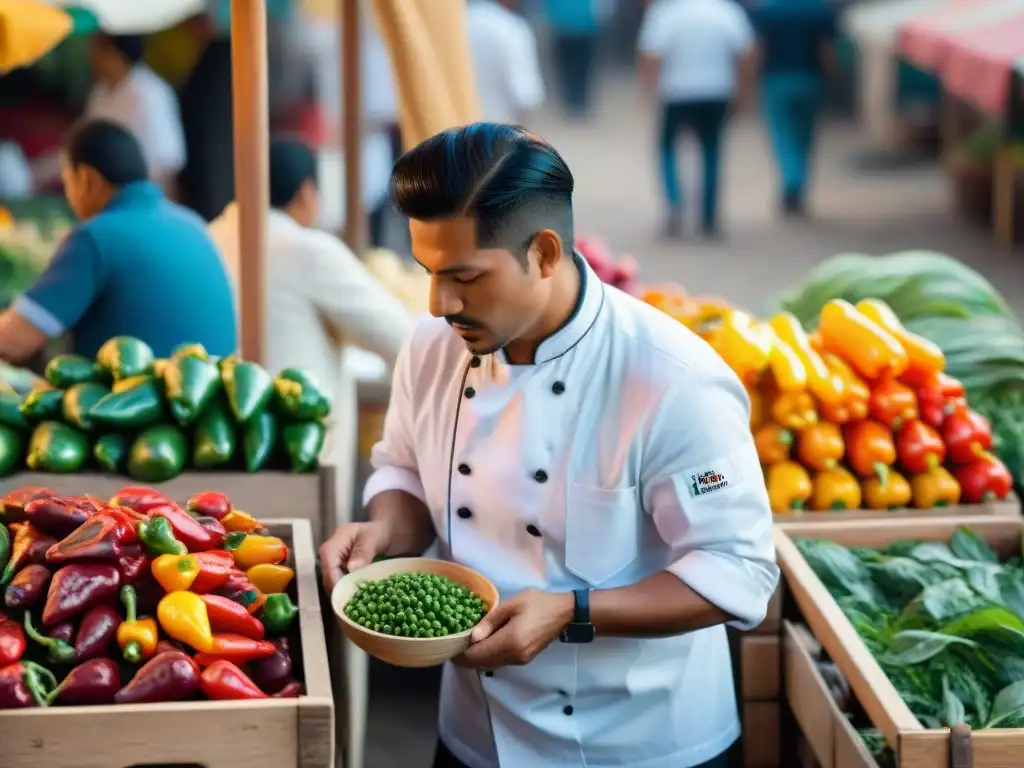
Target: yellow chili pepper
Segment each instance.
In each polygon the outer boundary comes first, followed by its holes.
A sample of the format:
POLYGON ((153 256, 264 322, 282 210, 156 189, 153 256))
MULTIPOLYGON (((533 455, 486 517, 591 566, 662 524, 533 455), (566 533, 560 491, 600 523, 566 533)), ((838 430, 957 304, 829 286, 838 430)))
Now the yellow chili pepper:
POLYGON ((813 398, 807 392, 796 392, 792 393, 781 393, 773 399, 770 411, 771 417, 781 426, 792 431, 799 431, 817 422, 818 418, 813 398))
POLYGON ((811 497, 813 490, 812 483, 809 475, 803 467, 793 461, 784 461, 767 467, 766 474, 766 484, 772 512, 779 514, 802 510, 807 500, 811 497))
POLYGON ((759 329, 751 316, 741 311, 732 311, 724 317, 720 326, 711 333, 709 340, 711 345, 739 377, 745 381, 750 381, 767 367, 771 352, 772 342, 771 336, 759 329))
POLYGON ((750 401, 750 428, 753 431, 763 424, 766 416, 764 398, 763 394, 756 388, 746 387, 747 394, 750 401))
POLYGON ((893 335, 906 351, 908 362, 907 370, 919 374, 934 374, 942 371, 945 366, 945 358, 941 349, 930 340, 906 330, 899 318, 886 303, 878 299, 866 299, 857 303, 856 307, 861 313, 893 335))
POLYGON ((262 525, 257 519, 242 511, 233 509, 230 513, 221 518, 220 522, 228 532, 249 532, 254 530, 262 525))
POLYGON ((283 593, 294 577, 294 571, 287 566, 263 563, 253 566, 247 570, 247 576, 254 586, 261 592, 267 594, 283 593))
POLYGON ((813 348, 809 339, 796 317, 790 313, 784 312, 773 317, 769 323, 779 341, 787 345, 799 359, 805 370, 807 387, 819 401, 832 405, 840 405, 843 395, 843 381, 838 375, 828 369, 818 352, 813 348))
POLYGON ((818 473, 813 479, 813 491, 810 501, 811 508, 820 511, 831 510, 856 509, 860 507, 862 498, 861 488, 856 478, 848 471, 840 466, 835 468, 818 473))
POLYGON ((201 567, 198 559, 193 554, 181 555, 163 554, 154 559, 151 565, 151 571, 155 579, 166 592, 171 592, 189 589, 200 573, 201 567))
MULTIPOLYGON (((822 357, 828 368, 842 379, 844 396, 842 402, 843 406, 849 414, 849 420, 858 420, 866 418, 869 410, 870 390, 867 385, 841 357, 831 353, 827 353, 822 357)), ((846 423, 837 421, 835 423, 846 423)))
POLYGON ((911 487, 914 506, 920 509, 929 509, 955 505, 960 502, 961 488, 959 483, 944 467, 938 466, 928 471, 915 475, 911 479, 911 487))
POLYGON ((230 534, 225 538, 224 549, 232 553, 239 568, 247 570, 257 565, 282 563, 287 557, 288 552, 287 547, 283 541, 277 537, 235 532, 230 534))
POLYGON ((116 638, 125 660, 131 663, 138 663, 151 657, 155 654, 159 638, 159 630, 156 620, 150 617, 139 619, 137 615, 136 590, 130 585, 126 585, 121 588, 120 596, 126 610, 126 619, 117 627, 116 638))
POLYGON ((776 424, 769 423, 762 426, 754 435, 755 444, 760 462, 764 467, 784 461, 788 459, 793 441, 792 433, 776 424))
POLYGON ((879 510, 890 510, 903 508, 908 506, 912 497, 911 487, 907 480, 897 472, 890 469, 886 474, 884 484, 879 477, 874 477, 865 481, 862 486, 864 503, 868 509, 879 510))
POLYGON ((164 632, 172 638, 187 645, 200 652, 212 652, 214 643, 206 606, 202 598, 197 594, 186 591, 175 591, 167 594, 160 601, 157 607, 157 617, 164 632))
POLYGON ((779 391, 784 393, 801 392, 805 391, 808 381, 806 369, 796 352, 787 344, 776 337, 773 341, 772 348, 769 358, 769 368, 779 391))
POLYGON ((892 334, 867 317, 847 301, 833 298, 822 307, 819 329, 826 348, 846 361, 861 375, 870 380, 877 379, 883 375, 898 376, 906 370, 908 363, 907 352, 892 334))
POLYGON ((799 433, 797 444, 797 457, 803 465, 813 470, 820 471, 834 469, 843 457, 845 452, 843 437, 840 429, 836 424, 825 422, 819 422, 808 427, 799 433))

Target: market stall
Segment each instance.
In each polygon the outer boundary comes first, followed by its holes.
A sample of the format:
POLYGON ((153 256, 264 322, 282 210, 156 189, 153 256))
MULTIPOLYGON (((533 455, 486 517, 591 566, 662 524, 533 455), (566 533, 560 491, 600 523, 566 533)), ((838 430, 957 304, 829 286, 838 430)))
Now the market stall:
POLYGON ((905 21, 899 26, 897 46, 898 54, 926 71, 936 71, 940 68, 948 55, 954 38, 976 28, 989 26, 1014 17, 1024 10, 1024 0, 952 0, 922 16, 915 17, 905 21))

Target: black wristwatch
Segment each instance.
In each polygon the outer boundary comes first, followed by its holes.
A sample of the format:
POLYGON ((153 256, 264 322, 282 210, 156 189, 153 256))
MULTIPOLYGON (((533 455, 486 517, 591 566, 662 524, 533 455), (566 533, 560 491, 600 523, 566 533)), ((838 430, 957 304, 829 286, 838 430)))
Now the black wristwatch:
POLYGON ((595 630, 590 618, 589 589, 574 590, 575 607, 573 619, 562 632, 559 638, 562 643, 591 643, 595 637, 595 630))

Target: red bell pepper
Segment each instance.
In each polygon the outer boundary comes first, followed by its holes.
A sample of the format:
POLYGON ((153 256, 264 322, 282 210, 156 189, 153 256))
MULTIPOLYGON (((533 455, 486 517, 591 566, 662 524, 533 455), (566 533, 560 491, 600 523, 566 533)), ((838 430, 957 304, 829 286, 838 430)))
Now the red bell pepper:
POLYGON ((967 503, 983 503, 1004 500, 1009 494, 1013 485, 1012 475, 1004 464, 992 454, 983 452, 974 462, 954 467, 953 473, 961 487, 963 501, 967 503))
POLYGON ((897 436, 896 445, 898 460, 901 465, 908 473, 915 474, 923 473, 941 465, 945 461, 946 447, 937 431, 923 421, 915 419, 907 422, 902 426, 897 436))
POLYGON ((19 622, 0 612, 0 668, 17 663, 22 657, 26 649, 27 644, 23 629, 19 622))
POLYGON ((45 563, 48 550, 58 543, 56 539, 39 531, 27 522, 11 523, 8 529, 14 533, 10 558, 0 577, 0 585, 6 585, 13 579, 14 575, 24 567, 28 565, 45 563))
POLYGON ((160 492, 144 486, 126 486, 118 491, 109 501, 109 505, 127 507, 146 515, 153 508, 174 503, 172 499, 160 492))
POLYGON ((106 502, 87 494, 82 496, 67 497, 67 501, 73 504, 83 510, 90 516, 107 506, 106 502))
POLYGON ((50 548, 45 555, 48 564, 57 565, 86 562, 116 562, 127 552, 129 557, 137 554, 127 546, 136 543, 136 521, 120 509, 107 507, 90 518, 71 534, 50 548))
POLYGON ((940 428, 945 420, 948 408, 947 399, 938 389, 922 388, 915 391, 918 403, 919 417, 923 422, 936 429, 940 428))
POLYGON ((194 656, 195 662, 203 668, 218 660, 226 660, 238 664, 244 664, 273 655, 276 649, 272 642, 261 640, 255 640, 235 633, 220 633, 214 632, 213 637, 214 643, 211 651, 198 653, 194 656))
POLYGON ((199 566, 199 572, 189 589, 199 594, 205 594, 213 592, 221 588, 230 580, 232 573, 236 570, 233 556, 229 552, 222 550, 210 550, 194 554, 199 566))
POLYGON ((894 379, 884 379, 875 385, 871 391, 869 405, 872 417, 883 424, 896 430, 903 422, 917 417, 917 400, 912 390, 894 379))
POLYGON ((187 512, 194 517, 211 517, 217 520, 221 520, 232 512, 232 506, 228 497, 223 493, 211 491, 197 493, 189 499, 186 505, 187 512))
POLYGON ((200 677, 200 689, 210 700, 221 700, 265 699, 269 698, 239 667, 229 661, 223 660, 216 660, 203 671, 200 677))
POLYGON ((213 549, 217 541, 203 525, 175 504, 166 504, 152 508, 148 511, 149 517, 162 517, 168 520, 176 538, 180 542, 192 553, 197 553, 213 549))
POLYGON ((990 423, 985 417, 966 407, 959 407, 948 414, 942 425, 942 437, 946 445, 949 459, 955 464, 964 464, 972 462, 991 449, 993 441, 990 423))
POLYGON ((203 594, 202 598, 206 606, 211 627, 214 632, 225 632, 234 633, 256 640, 263 640, 265 631, 262 623, 247 611, 245 607, 226 597, 210 594, 203 594))

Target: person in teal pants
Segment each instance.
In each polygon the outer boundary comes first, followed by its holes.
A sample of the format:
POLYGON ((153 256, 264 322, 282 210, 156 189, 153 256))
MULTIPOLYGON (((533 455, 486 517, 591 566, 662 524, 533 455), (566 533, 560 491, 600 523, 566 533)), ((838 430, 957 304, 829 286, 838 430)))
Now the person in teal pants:
POLYGON ((786 215, 804 214, 809 174, 820 113, 823 107, 826 77, 833 61, 836 30, 836 10, 825 0, 762 0, 749 11, 762 51, 761 98, 764 119, 781 177, 781 208, 786 215))

